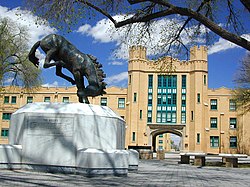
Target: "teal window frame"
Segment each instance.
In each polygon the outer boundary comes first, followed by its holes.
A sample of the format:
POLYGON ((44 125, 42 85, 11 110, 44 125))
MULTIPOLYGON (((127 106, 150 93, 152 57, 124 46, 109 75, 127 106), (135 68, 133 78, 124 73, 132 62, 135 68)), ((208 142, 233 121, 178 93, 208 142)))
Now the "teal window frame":
POLYGON ((4 138, 8 138, 9 134, 9 129, 7 129, 3 128, 2 130, 1 128, 1 137, 4 138))
POLYGON ((163 140, 159 140, 158 142, 159 144, 163 144, 163 140))
POLYGON ((70 98, 68 97, 63 97, 62 100, 63 103, 69 103, 70 102, 70 98))
POLYGON ((234 99, 230 99, 229 102, 229 110, 232 111, 236 111, 236 103, 234 99))
POLYGON ((50 102, 51 100, 50 101, 51 97, 44 97, 44 102, 50 102))
POLYGON ((10 97, 8 96, 4 96, 4 104, 9 104, 9 101, 10 97))
POLYGON ((210 128, 215 129, 219 128, 218 127, 218 121, 217 117, 211 117, 210 120, 210 128))
POLYGON ((33 96, 27 96, 27 103, 33 103, 33 96))
POLYGON ((197 93, 197 103, 200 103, 201 102, 200 93, 197 93))
POLYGON ((229 147, 232 148, 237 148, 237 136, 230 136, 229 143, 229 147))
POLYGON ((210 147, 214 148, 218 148, 219 146, 219 140, 220 142, 219 137, 220 136, 210 136, 210 147))
POLYGON ((218 110, 218 103, 217 99, 211 99, 210 102, 210 109, 213 110, 218 110))
POLYGON ((16 104, 17 100, 17 97, 16 96, 12 96, 11 99, 11 104, 16 104))
POLYGON ((148 104, 147 117, 147 121, 148 123, 152 123, 152 113, 153 97, 153 76, 154 75, 150 74, 148 76, 148 104))
POLYGON ((186 88, 186 75, 182 75, 182 88, 186 88))
POLYGON ((161 134, 160 133, 159 138, 163 138, 163 134, 161 134))
POLYGON ((204 85, 207 85, 207 75, 204 75, 203 77, 204 81, 203 79, 204 83, 203 81, 204 85))
POLYGON ((236 129, 237 127, 237 118, 230 118, 229 121, 230 125, 230 129, 236 129))
POLYGON ((2 113, 2 120, 10 120, 11 118, 11 113, 2 113))
POLYGON ((120 108, 124 109, 125 107, 125 98, 118 98, 118 108, 119 108, 122 109, 120 108))
POLYGON ((100 105, 103 106, 107 106, 107 97, 101 97, 100 100, 100 105))

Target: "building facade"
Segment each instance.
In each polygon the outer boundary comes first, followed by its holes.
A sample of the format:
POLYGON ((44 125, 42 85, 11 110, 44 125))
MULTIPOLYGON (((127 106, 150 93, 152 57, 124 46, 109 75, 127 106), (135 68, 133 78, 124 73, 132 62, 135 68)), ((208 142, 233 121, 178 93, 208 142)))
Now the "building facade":
MULTIPOLYGON (((193 47, 190 51, 190 60, 186 61, 182 61, 169 57, 165 57, 154 61, 147 59, 146 52, 146 48, 141 46, 135 46, 130 48, 129 52, 128 71, 128 88, 123 88, 111 87, 107 88, 107 94, 90 99, 90 103, 108 106, 125 119, 126 123, 126 147, 138 149, 150 149, 154 150, 163 149, 167 151, 171 149, 170 133, 180 136, 181 140, 180 149, 183 151, 196 151, 210 153, 243 153, 250 154, 250 125, 248 125, 250 118, 249 113, 243 115, 237 110, 236 105, 232 98, 231 90, 226 88, 214 89, 208 89, 208 70, 207 51, 206 47, 193 47), (163 73, 164 64, 173 69, 173 71, 163 73)), ((9 120, 13 112, 27 103, 34 102, 78 102, 75 87, 63 88, 47 88, 43 87, 32 93, 26 93, 23 89, 16 87, 6 87, 1 91, 0 100, 0 114, 2 118, 0 125, 1 131, 0 143, 8 143, 8 136, 9 120)))

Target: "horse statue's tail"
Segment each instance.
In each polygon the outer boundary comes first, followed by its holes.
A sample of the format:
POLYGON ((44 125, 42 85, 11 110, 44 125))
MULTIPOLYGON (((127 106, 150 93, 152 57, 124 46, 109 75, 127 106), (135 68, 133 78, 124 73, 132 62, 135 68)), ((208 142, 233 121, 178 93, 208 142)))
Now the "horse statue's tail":
POLYGON ((40 45, 40 41, 39 41, 35 43, 31 49, 28 55, 29 60, 37 67, 39 66, 39 60, 35 55, 36 50, 40 45))
POLYGON ((100 68, 102 68, 102 64, 98 62, 97 63, 97 58, 91 55, 87 55, 92 59, 96 72, 98 84, 100 88, 100 95, 106 94, 106 92, 104 90, 106 89, 106 85, 108 85, 104 82, 104 78, 106 78, 106 74, 104 74, 104 71, 100 68))

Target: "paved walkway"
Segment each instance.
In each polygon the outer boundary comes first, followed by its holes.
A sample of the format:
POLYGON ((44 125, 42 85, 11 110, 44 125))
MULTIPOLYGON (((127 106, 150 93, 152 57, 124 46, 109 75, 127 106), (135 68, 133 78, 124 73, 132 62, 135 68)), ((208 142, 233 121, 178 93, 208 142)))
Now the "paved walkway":
POLYGON ((27 171, 22 171, 18 170, 14 171, 6 170, 0 170, 0 186, 65 186, 69 187, 74 186, 146 186, 210 186, 219 186, 234 187, 239 186, 241 187, 246 186, 250 186, 250 168, 234 168, 212 167, 204 167, 200 168, 195 166, 177 164, 177 162, 166 160, 161 161, 159 160, 140 160, 139 169, 137 173, 129 173, 127 177, 103 176, 89 178, 79 175, 59 174, 43 173, 27 171))

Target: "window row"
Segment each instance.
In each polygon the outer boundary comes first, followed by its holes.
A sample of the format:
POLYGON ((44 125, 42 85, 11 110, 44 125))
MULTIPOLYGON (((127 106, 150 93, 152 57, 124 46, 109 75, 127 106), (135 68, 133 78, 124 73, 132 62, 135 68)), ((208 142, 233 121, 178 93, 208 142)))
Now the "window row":
MULTIPOLYGON (((213 110, 218 110, 218 103, 217 99, 211 99, 210 102, 210 109, 213 110)), ((236 106, 236 102, 232 99, 230 99, 229 102, 229 110, 232 111, 236 111, 237 107, 236 106)), ((199 100, 197 99, 199 102, 200 100, 199 98, 199 100)))
POLYGON ((11 104, 9 103, 13 104, 16 104, 17 98, 16 96, 4 96, 4 104, 11 104))
MULTIPOLYGON (((210 128, 214 129, 218 128, 218 121, 217 117, 211 117, 210 120, 210 128)), ((236 129, 237 127, 237 118, 229 118, 229 128, 232 129, 236 129)))
MULTIPOLYGON (((219 136, 210 136, 210 147, 215 148, 216 148, 220 147, 219 136)), ((237 136, 230 136, 229 139, 229 147, 232 148, 237 148, 237 136)))
MULTIPOLYGON (((125 108, 125 98, 118 98, 118 108, 125 108)), ((105 97, 101 97, 100 104, 102 106, 107 106, 108 104, 108 99, 105 97)))

